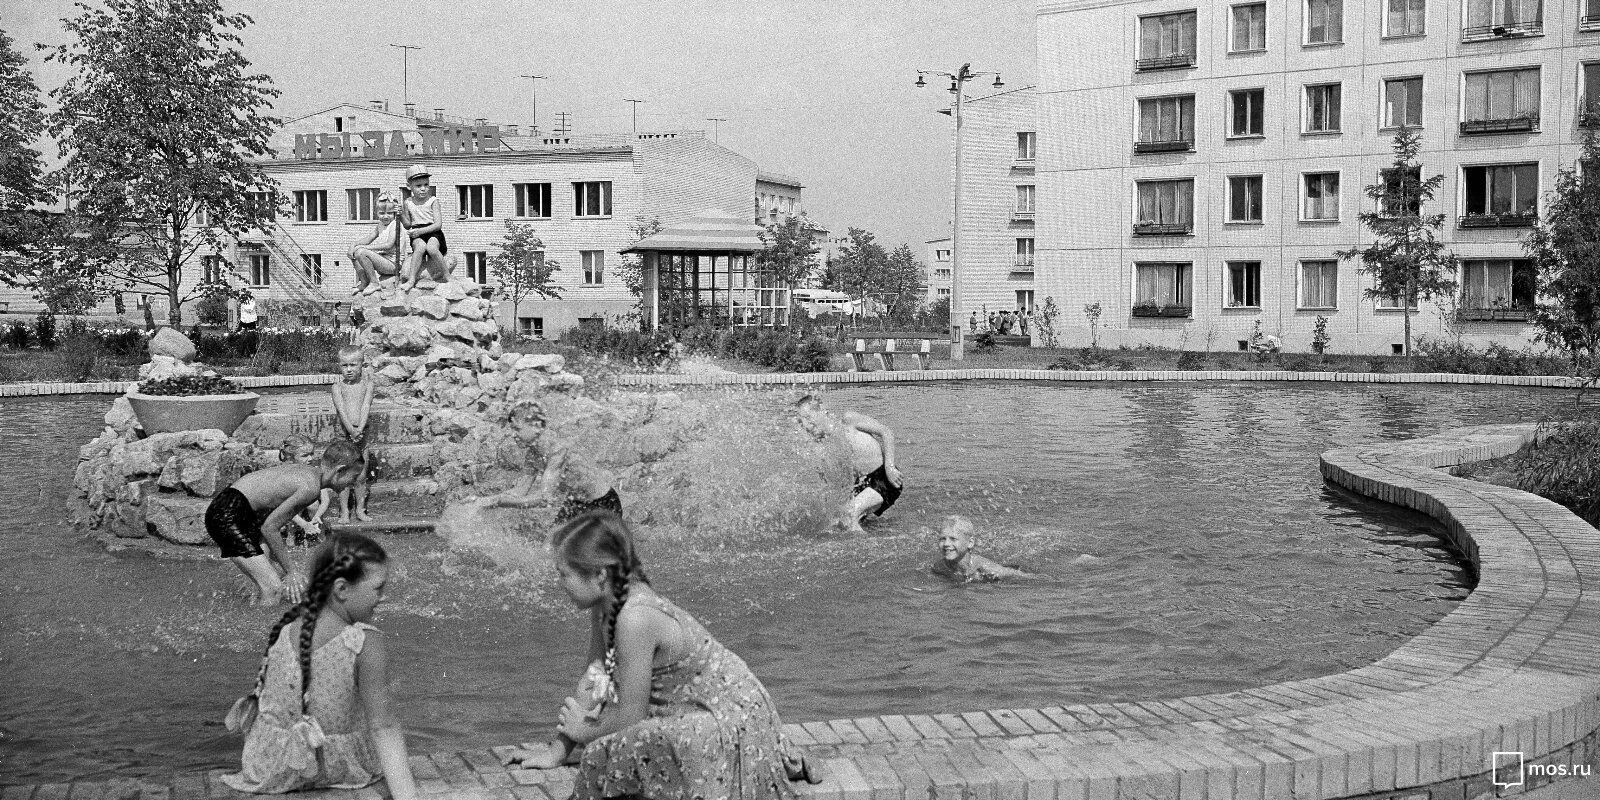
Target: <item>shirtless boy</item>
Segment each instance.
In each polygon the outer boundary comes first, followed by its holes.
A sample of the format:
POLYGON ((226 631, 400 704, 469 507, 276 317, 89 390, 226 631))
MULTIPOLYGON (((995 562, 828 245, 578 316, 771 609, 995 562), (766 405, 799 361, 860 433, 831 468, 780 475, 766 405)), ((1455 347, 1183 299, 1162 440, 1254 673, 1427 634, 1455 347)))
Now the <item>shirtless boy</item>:
MULTIPOLYGON (((321 491, 318 502, 314 507, 308 507, 295 516, 294 521, 301 529, 301 534, 296 539, 316 539, 320 533, 322 525, 321 520, 332 505, 334 494, 334 490, 325 488, 321 491)), ((310 439, 300 435, 295 434, 286 437, 280 450, 280 461, 306 465, 316 465, 320 460, 310 439)))
MULTIPOLYGON (((340 429, 347 442, 355 446, 362 461, 366 462, 366 436, 375 386, 364 374, 364 356, 360 346, 347 345, 339 349, 339 367, 342 380, 332 385, 333 405, 340 429)), ((356 519, 364 522, 372 519, 365 508, 369 491, 369 474, 364 468, 352 486, 339 493, 340 523, 349 523, 353 512, 356 519)))
POLYGON ((976 542, 974 527, 971 521, 959 515, 951 515, 944 518, 938 538, 938 549, 943 559, 932 566, 935 572, 962 582, 980 581, 993 582, 1009 577, 1026 577, 1028 573, 1000 564, 973 552, 976 542))
POLYGON ((306 577, 295 574, 281 530, 296 514, 317 501, 323 488, 346 489, 364 467, 359 451, 347 442, 335 442, 327 448, 317 466, 286 464, 246 474, 216 496, 205 513, 206 532, 221 549, 221 556, 230 560, 257 584, 257 605, 275 605, 286 594, 290 602, 300 602, 306 588, 306 577), (258 521, 258 511, 269 510, 264 521, 258 521))
MULTIPOLYGON (((841 523, 848 532, 864 532, 861 523, 868 513, 880 516, 892 506, 901 494, 903 479, 895 464, 895 441, 893 433, 887 426, 868 416, 855 412, 845 412, 840 420, 839 426, 851 453, 851 464, 855 477, 854 494, 844 510, 841 523)), ((802 427, 819 439, 825 438, 830 430, 831 422, 817 394, 806 394, 795 405, 802 427)))
POLYGON ((539 476, 528 475, 509 491, 484 499, 485 506, 521 508, 545 505, 560 505, 553 523, 558 525, 582 513, 592 510, 609 510, 621 515, 622 503, 609 472, 568 450, 561 450, 549 458, 539 476))

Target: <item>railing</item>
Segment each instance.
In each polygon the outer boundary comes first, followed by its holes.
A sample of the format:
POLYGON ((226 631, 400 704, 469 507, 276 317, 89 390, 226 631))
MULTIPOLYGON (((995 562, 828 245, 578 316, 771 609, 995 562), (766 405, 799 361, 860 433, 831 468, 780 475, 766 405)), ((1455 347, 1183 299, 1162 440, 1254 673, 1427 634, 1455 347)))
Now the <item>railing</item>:
POLYGON ((1489 308, 1465 308, 1460 311, 1462 319, 1468 321, 1505 321, 1526 322, 1531 316, 1531 308, 1525 307, 1493 307, 1489 308))
POLYGON ((1137 59, 1135 63, 1136 72, 1143 72, 1170 69, 1188 68, 1195 65, 1195 55, 1191 53, 1180 53, 1171 55, 1148 58, 1137 59))
POLYGON ((1192 229, 1192 223, 1136 223, 1133 228, 1133 235, 1138 236, 1160 236, 1183 235, 1189 234, 1192 229))
POLYGON ((1521 213, 1485 214, 1469 214, 1458 219, 1458 228, 1516 228, 1531 227, 1538 218, 1537 210, 1521 213))
POLYGON ((1190 151, 1194 149, 1194 143, 1192 139, 1176 139, 1169 140, 1137 141, 1134 146, 1134 153, 1150 153, 1190 151))
POLYGON ((1031 210, 1016 210, 1012 212, 1012 219, 1016 221, 1034 221, 1035 212, 1031 210))
POLYGON ((1471 26, 1463 29, 1463 38, 1469 40, 1503 38, 1515 38, 1526 36, 1542 34, 1542 17, 1530 20, 1512 21, 1480 26, 1471 26))
POLYGON ((1538 127, 1539 117, 1535 116, 1525 116, 1507 119, 1465 120, 1460 123, 1459 132, 1464 135, 1475 135, 1533 131, 1538 127))

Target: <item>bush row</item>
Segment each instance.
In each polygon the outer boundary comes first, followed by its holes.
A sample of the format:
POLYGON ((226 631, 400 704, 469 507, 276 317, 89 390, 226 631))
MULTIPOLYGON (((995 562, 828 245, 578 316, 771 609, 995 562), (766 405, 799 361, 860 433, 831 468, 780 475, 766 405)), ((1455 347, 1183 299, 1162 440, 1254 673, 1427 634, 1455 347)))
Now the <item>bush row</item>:
POLYGON ((1554 425, 1544 430, 1537 444, 1524 450, 1513 459, 1511 464, 1521 487, 1565 506, 1593 526, 1600 527, 1600 421, 1588 420, 1554 425))
POLYGON ((561 342, 592 354, 632 363, 643 369, 660 369, 669 366, 673 359, 682 355, 697 354, 750 361, 779 371, 792 372, 821 372, 829 370, 831 350, 826 340, 816 336, 802 337, 782 330, 753 328, 720 329, 705 327, 686 328, 677 332, 628 330, 599 326, 578 326, 562 334, 561 342))

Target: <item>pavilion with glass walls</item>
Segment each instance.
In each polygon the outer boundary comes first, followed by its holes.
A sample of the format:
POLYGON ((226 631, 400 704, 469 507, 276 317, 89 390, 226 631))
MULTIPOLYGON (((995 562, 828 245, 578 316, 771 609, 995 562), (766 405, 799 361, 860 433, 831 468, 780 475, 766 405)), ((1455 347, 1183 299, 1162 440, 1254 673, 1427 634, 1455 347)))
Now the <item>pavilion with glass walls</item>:
POLYGON ((648 329, 674 329, 699 325, 723 328, 744 327, 787 327, 789 319, 789 286, 779 282, 772 271, 758 268, 755 255, 764 248, 759 226, 721 210, 707 210, 684 222, 666 228, 622 251, 641 256, 643 284, 642 301, 648 329))

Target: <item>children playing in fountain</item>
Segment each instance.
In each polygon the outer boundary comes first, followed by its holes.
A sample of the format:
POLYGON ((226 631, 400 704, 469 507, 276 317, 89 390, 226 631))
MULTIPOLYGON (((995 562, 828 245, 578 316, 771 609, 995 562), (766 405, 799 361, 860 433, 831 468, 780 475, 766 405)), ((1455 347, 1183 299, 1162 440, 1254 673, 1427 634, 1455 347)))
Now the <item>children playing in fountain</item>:
POLYGON ((486 499, 487 507, 505 507, 522 508, 560 503, 553 522, 558 525, 587 511, 604 510, 622 514, 622 503, 610 474, 587 458, 575 454, 569 450, 560 450, 549 458, 539 476, 527 475, 512 489, 486 499))
MULTIPOLYGON (((332 504, 335 492, 331 489, 325 488, 320 491, 319 499, 315 507, 309 506, 296 515, 294 521, 301 530, 301 538, 314 539, 320 535, 323 517, 332 504)), ((306 465, 315 465, 319 459, 311 440, 301 435, 293 434, 285 438, 280 451, 280 461, 306 465)))
POLYGON ((399 287, 402 291, 411 289, 417 282, 425 259, 435 259, 438 274, 448 275, 445 257, 449 252, 442 226, 442 217, 437 196, 433 195, 430 186, 431 174, 422 165, 414 165, 407 170, 407 184, 411 193, 402 206, 400 219, 407 229, 412 245, 410 263, 406 278, 399 287))
POLYGON ((358 789, 384 778, 392 800, 413 800, 418 793, 409 767, 403 732, 390 707, 386 671, 386 648, 383 634, 371 625, 390 574, 385 550, 369 538, 351 532, 334 535, 313 557, 306 597, 282 617, 272 629, 253 693, 239 701, 227 715, 227 728, 247 734, 239 773, 220 776, 234 790, 256 793, 281 793, 314 788, 358 789))
MULTIPOLYGON (((884 424, 868 416, 855 412, 844 412, 838 426, 850 450, 850 458, 855 480, 852 498, 846 505, 842 515, 841 525, 849 532, 864 532, 861 523, 869 513, 879 517, 894 504, 902 492, 903 479, 895 464, 895 440, 893 432, 884 424)), ((817 394, 806 394, 795 403, 801 425, 816 438, 824 440, 834 426, 817 394)))
POLYGON ((214 497, 204 516, 207 533, 220 548, 221 553, 256 583, 258 605, 275 605, 286 592, 291 603, 302 600, 306 580, 294 571, 281 530, 301 511, 317 501, 323 488, 344 489, 351 485, 365 465, 357 448, 346 442, 335 442, 326 449, 318 465, 286 464, 246 474, 214 497), (259 511, 267 511, 265 521, 259 521, 259 511))
POLYGON ((1010 577, 1026 577, 1030 574, 1015 568, 1005 566, 973 552, 977 542, 974 526, 967 518, 957 515, 949 515, 944 518, 938 537, 938 549, 942 558, 933 564, 933 571, 961 582, 985 581, 994 582, 1010 577))
MULTIPOLYGON (((361 461, 366 462, 366 435, 375 388, 364 372, 364 356, 360 346, 348 345, 339 349, 339 366, 342 380, 332 385, 333 404, 341 435, 361 453, 361 461)), ((356 519, 364 522, 372 520, 366 508, 369 491, 369 472, 364 468, 353 485, 339 493, 340 522, 349 523, 353 512, 356 519)))

